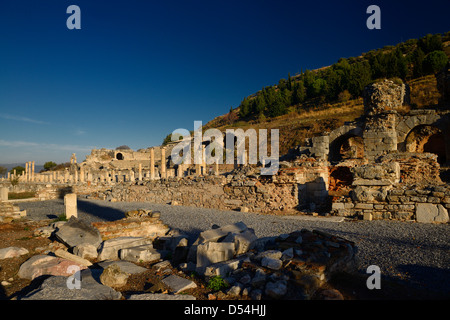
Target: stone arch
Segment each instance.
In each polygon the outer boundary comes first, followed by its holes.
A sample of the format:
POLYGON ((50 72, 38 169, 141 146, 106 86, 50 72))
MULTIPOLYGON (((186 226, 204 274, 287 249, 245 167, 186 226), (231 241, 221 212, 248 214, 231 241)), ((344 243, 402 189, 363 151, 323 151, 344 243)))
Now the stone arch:
POLYGON ((122 153, 120 152, 116 154, 116 159, 119 160, 124 160, 124 157, 122 153))
POLYGON ((425 153, 427 152, 436 154, 438 157, 438 163, 443 164, 447 163, 446 146, 446 140, 444 134, 441 129, 435 126, 429 125, 420 125, 413 128, 408 134, 405 139, 404 143, 406 152, 412 152, 425 153))
POLYGON ((363 131, 361 127, 357 125, 344 125, 332 131, 329 135, 329 161, 339 161, 344 159, 345 157, 342 151, 343 147, 356 147, 356 151, 351 151, 350 154, 354 152, 354 157, 363 157, 364 148, 362 136, 363 131))
POLYGON ((447 120, 439 115, 433 110, 423 110, 416 110, 412 111, 409 115, 403 117, 399 122, 396 127, 397 138, 398 148, 399 151, 406 151, 404 143, 406 138, 411 131, 413 129, 418 126, 425 125, 432 125, 446 132, 445 127, 447 120))

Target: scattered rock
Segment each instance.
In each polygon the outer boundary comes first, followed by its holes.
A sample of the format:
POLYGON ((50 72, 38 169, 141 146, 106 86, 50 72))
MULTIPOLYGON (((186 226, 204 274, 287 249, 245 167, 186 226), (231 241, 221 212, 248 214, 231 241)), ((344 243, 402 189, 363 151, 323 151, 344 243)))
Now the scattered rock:
POLYGON ((340 291, 339 291, 335 289, 328 289, 320 292, 320 297, 325 300, 344 300, 344 298, 340 291))
POLYGON ((159 260, 161 258, 161 254, 154 249, 152 244, 146 244, 138 246, 120 249, 120 259, 133 262, 147 262, 159 260))
POLYGON ((69 279, 65 276, 52 276, 44 280, 38 288, 25 295, 18 298, 20 300, 119 300, 122 298, 122 294, 107 286, 103 285, 96 281, 92 275, 91 270, 87 269, 80 272, 80 278, 79 289, 70 289, 67 285, 69 279))
POLYGON ((81 258, 89 260, 90 259, 97 259, 98 255, 97 247, 91 244, 87 243, 83 243, 73 248, 73 253, 81 258))
POLYGON ((76 255, 70 253, 65 250, 61 249, 59 249, 55 251, 55 255, 62 258, 72 261, 76 262, 76 263, 84 266, 87 267, 91 266, 93 264, 91 262, 83 258, 76 255))
POLYGON ((278 280, 280 281, 272 282, 267 282, 265 290, 265 294, 274 299, 281 299, 287 292, 287 282, 284 280, 278 280))
POLYGON ((70 276, 73 272, 71 268, 74 266, 78 267, 80 269, 86 269, 86 266, 81 265, 73 261, 47 255, 35 255, 26 261, 20 266, 18 274, 20 278, 32 280, 39 276, 44 275, 66 276, 70 276))
POLYGON ((116 264, 112 264, 105 268, 100 277, 100 280, 102 284, 113 288, 116 288, 124 286, 127 282, 128 278, 130 275, 130 273, 125 272, 116 264))
POLYGON ((23 255, 28 254, 29 252, 27 249, 18 247, 10 247, 6 248, 0 249, 0 260, 4 259, 17 257, 23 255))
POLYGON ((79 245, 84 243, 88 243, 94 245, 92 246, 98 247, 102 241, 101 236, 98 230, 90 225, 84 221, 76 218, 73 215, 65 224, 58 228, 58 230, 54 233, 58 240, 59 240, 71 248, 79 245))
POLYGON ((105 269, 111 265, 115 265, 119 267, 121 271, 131 274, 138 274, 147 271, 148 269, 138 266, 131 262, 125 261, 105 261, 98 264, 101 268, 105 269))
POLYGON ((98 257, 99 261, 108 260, 119 260, 119 250, 123 249, 142 245, 151 244, 152 242, 151 240, 141 237, 120 237, 118 238, 110 239, 103 242, 100 248, 98 257))
POLYGON ((170 275, 162 280, 162 282, 166 285, 171 288, 171 290, 175 293, 179 293, 186 290, 193 288, 195 288, 198 286, 193 281, 186 279, 176 275, 170 275))

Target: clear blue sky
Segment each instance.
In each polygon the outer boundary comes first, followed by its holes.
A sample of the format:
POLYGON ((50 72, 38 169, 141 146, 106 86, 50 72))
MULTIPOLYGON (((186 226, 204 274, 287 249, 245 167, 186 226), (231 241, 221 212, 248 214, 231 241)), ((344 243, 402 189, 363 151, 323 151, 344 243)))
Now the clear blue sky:
POLYGON ((138 149, 161 144, 163 138, 177 128, 193 129, 193 122, 200 119, 204 123, 238 105, 242 99, 265 86, 275 84, 281 78, 296 74, 302 69, 312 69, 332 64, 342 57, 356 56, 367 51, 433 33, 443 33, 450 30, 450 2, 446 0, 436 1, 269 1, 257 0, 225 1, 211 0, 207 1, 81 0, 0 0, 0 163, 35 161, 39 164, 49 161, 68 162, 73 151, 81 162, 92 148, 114 148, 123 144, 138 149), (381 30, 368 30, 366 9, 372 3, 381 7, 381 30), (81 8, 81 30, 68 30, 66 8, 73 3, 81 8))

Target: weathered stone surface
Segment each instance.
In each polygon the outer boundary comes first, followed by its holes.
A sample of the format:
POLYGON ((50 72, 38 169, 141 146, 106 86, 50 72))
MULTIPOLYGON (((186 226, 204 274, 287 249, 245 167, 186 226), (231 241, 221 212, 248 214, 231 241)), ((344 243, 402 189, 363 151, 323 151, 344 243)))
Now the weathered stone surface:
POLYGON ((75 266, 80 269, 86 269, 86 267, 75 262, 65 259, 50 256, 46 255, 37 255, 32 257, 26 261, 21 265, 19 269, 18 276, 21 278, 32 280, 37 277, 43 275, 68 276, 72 275, 72 272, 69 267, 75 266))
POLYGON ((240 256, 230 260, 225 261, 212 264, 206 267, 205 272, 205 276, 220 276, 224 277, 226 276, 231 272, 238 269, 242 264, 244 262, 250 262, 250 260, 246 255, 242 255, 240 256))
POLYGON ((139 217, 130 217, 119 220, 107 222, 94 222, 92 225, 99 230, 103 240, 106 240, 119 237, 143 237, 151 239, 164 236, 169 230, 168 226, 162 223, 160 219, 155 217, 159 215, 155 213, 150 216, 146 215, 139 217))
POLYGON ((197 248, 197 268, 199 272, 203 272, 206 267, 212 264, 232 259, 235 253, 235 247, 234 243, 223 242, 221 243, 213 242, 201 243, 197 248))
POLYGON ((18 247, 7 247, 9 248, 4 248, 0 249, 0 260, 4 259, 17 257, 23 255, 28 254, 29 252, 27 249, 18 247))
POLYGON ((257 237, 252 230, 248 229, 238 234, 232 234, 233 236, 233 241, 235 245, 235 251, 236 255, 239 255, 244 253, 248 251, 254 242, 258 239, 257 237))
POLYGON ((185 290, 192 289, 190 288, 195 288, 198 286, 193 281, 180 277, 176 275, 170 275, 162 280, 162 282, 172 289, 171 290, 175 293, 179 293, 185 290))
POLYGON ((416 220, 423 223, 442 222, 449 222, 449 217, 447 209, 440 204, 423 203, 419 203, 416 207, 416 220))
POLYGON ((392 111, 398 108, 403 105, 404 97, 405 99, 406 88, 405 84, 397 84, 390 80, 385 79, 384 81, 376 82, 369 85, 364 88, 364 111, 366 115, 373 115, 388 111, 392 111))
POLYGON ((53 276, 44 280, 40 287, 25 295, 26 296, 19 297, 19 300, 118 300, 122 297, 121 293, 116 291, 110 287, 103 285, 96 281, 92 275, 91 271, 88 269, 80 272, 81 278, 80 289, 69 289, 67 285, 68 277, 64 276, 53 276))
POLYGON ((278 280, 280 281, 273 282, 269 282, 266 284, 265 291, 266 295, 274 299, 281 299, 287 292, 287 282, 284 280, 278 280))
POLYGON ((127 282, 128 278, 130 275, 130 273, 125 272, 116 264, 112 264, 110 265, 104 269, 100 277, 100 280, 102 284, 110 287, 116 288, 124 286, 127 282))
POLYGON ((220 228, 207 230, 200 233, 199 238, 199 243, 202 243, 216 241, 223 237, 227 236, 228 233, 235 233, 237 234, 243 232, 247 230, 247 226, 242 222, 238 222, 236 223, 224 226, 220 228))
POLYGON ((69 193, 71 194, 67 194, 64 196, 65 214, 66 218, 69 219, 73 216, 73 217, 78 218, 77 207, 77 195, 74 193, 69 193))
POLYGON ((108 260, 119 260, 119 250, 126 248, 134 247, 140 245, 151 244, 152 242, 151 240, 141 237, 120 237, 118 238, 110 239, 103 242, 99 250, 99 255, 98 257, 99 261, 108 260))
POLYGON ((98 255, 97 247, 91 244, 87 243, 83 243, 73 248, 73 250, 74 254, 84 259, 95 259, 99 256, 98 255))
POLYGON ((127 261, 103 261, 98 264, 101 268, 105 269, 111 265, 115 265, 119 267, 123 272, 131 274, 138 274, 146 271, 149 270, 143 267, 139 266, 138 266, 131 262, 127 261))
POLYGON ((143 245, 121 249, 119 254, 121 260, 125 260, 133 262, 146 262, 153 261, 157 260, 161 258, 161 254, 154 249, 152 244, 143 245))
POLYGON ((74 247, 83 243, 88 243, 94 246, 98 247, 102 240, 99 231, 84 221, 75 217, 71 217, 68 222, 61 226, 55 233, 55 235, 58 239, 69 247, 74 247))
POLYGON ((76 262, 78 264, 88 267, 92 265, 93 264, 89 261, 83 258, 76 255, 70 253, 65 250, 61 249, 57 249, 54 254, 58 257, 72 261, 76 262))
POLYGON ((279 259, 277 259, 269 257, 263 257, 261 261, 261 265, 270 269, 277 270, 279 270, 282 266, 282 261, 279 259))

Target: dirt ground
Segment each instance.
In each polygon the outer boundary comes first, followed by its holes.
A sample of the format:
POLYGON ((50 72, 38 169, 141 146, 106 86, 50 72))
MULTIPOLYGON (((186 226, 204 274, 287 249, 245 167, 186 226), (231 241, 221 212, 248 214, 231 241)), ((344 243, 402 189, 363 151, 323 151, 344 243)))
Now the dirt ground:
MULTIPOLYGON (((40 221, 15 221, 7 223, 0 223, 0 249, 13 246, 26 248, 30 253, 19 257, 0 260, 0 300, 8 299, 15 299, 18 295, 35 288, 37 284, 28 280, 19 278, 17 274, 21 264, 34 255, 41 254, 47 250, 53 251, 64 245, 50 239, 33 235, 35 229, 50 224, 52 220, 44 220, 40 221)), ((365 285, 366 275, 349 275, 343 274, 332 279, 321 288, 313 298, 315 300, 322 300, 336 297, 336 289, 345 300, 388 300, 421 299, 431 299, 436 298, 423 291, 408 289, 408 297, 404 296, 405 288, 393 283, 383 283, 383 290, 368 290, 365 285)), ((188 278, 197 283, 197 288, 188 290, 183 293, 194 295, 199 300, 227 300, 235 298, 226 294, 226 289, 219 291, 215 291, 207 287, 207 282, 193 274, 187 275, 175 268, 171 267, 158 271, 149 263, 138 264, 150 270, 138 275, 133 275, 128 278, 127 284, 123 287, 115 289, 125 295, 136 293, 163 293, 169 290, 161 281, 166 275, 175 274, 188 278)), ((238 299, 246 299, 241 295, 238 299)))

